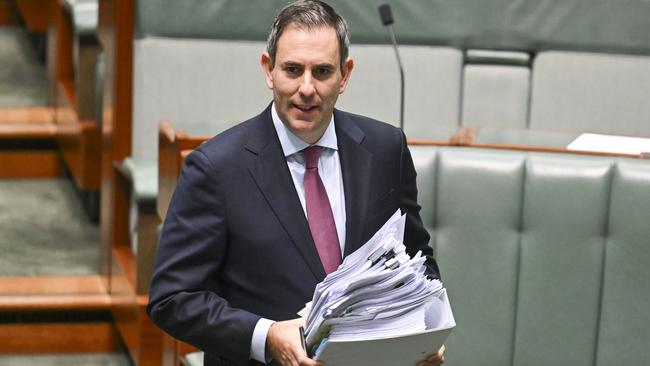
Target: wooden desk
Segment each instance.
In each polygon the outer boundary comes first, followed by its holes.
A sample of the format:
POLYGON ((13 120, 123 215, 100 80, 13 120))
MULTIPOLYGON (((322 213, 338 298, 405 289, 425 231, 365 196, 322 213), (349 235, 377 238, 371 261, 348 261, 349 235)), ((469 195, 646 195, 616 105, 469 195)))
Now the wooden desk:
MULTIPOLYGON (((534 151, 577 154, 583 155, 614 156, 637 158, 643 157, 638 154, 629 154, 613 152, 601 152, 582 150, 575 150, 569 149, 566 147, 582 133, 549 131, 483 128, 461 128, 452 137, 450 141, 451 145, 471 147, 501 149, 523 151, 534 151)), ((421 142, 426 144, 426 141, 421 142)))

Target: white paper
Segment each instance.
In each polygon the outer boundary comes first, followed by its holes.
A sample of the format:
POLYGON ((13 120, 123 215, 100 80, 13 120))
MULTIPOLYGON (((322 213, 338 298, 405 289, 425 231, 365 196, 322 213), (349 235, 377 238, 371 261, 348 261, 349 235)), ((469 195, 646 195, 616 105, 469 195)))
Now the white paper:
POLYGON ((587 151, 639 155, 643 153, 650 153, 650 139, 646 138, 619 136, 587 133, 582 134, 567 146, 568 150, 587 151))
POLYGON ((306 342, 311 355, 316 359, 325 361, 328 366, 345 365, 383 365, 390 366, 415 363, 438 350, 455 324, 445 289, 440 281, 426 278, 426 257, 418 253, 412 259, 407 253, 403 240, 406 217, 397 211, 369 241, 345 259, 339 268, 328 276, 316 287, 307 319, 306 342))
POLYGON ((396 337, 391 336, 371 338, 364 340, 342 341, 330 341, 325 344, 317 359, 324 361, 327 366, 381 366, 414 365, 436 351, 442 346, 455 325, 453 316, 446 292, 442 291, 437 304, 426 311, 431 325, 437 325, 436 327, 396 337))

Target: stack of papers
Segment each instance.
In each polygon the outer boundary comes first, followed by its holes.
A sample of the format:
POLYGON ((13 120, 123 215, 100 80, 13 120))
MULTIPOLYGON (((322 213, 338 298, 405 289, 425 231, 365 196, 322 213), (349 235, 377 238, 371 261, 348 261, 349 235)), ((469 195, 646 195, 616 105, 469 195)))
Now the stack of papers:
POLYGON ((426 278, 426 257, 419 252, 412 258, 407 254, 403 242, 405 218, 398 210, 368 242, 346 258, 337 270, 329 275, 316 287, 312 301, 304 311, 309 311, 305 333, 308 350, 314 359, 325 361, 328 366, 352 364, 390 364, 396 360, 400 364, 411 356, 414 364, 439 348, 455 324, 445 289, 439 280, 426 278), (365 347, 380 353, 390 353, 381 357, 382 362, 372 361, 364 354, 358 352, 365 347))

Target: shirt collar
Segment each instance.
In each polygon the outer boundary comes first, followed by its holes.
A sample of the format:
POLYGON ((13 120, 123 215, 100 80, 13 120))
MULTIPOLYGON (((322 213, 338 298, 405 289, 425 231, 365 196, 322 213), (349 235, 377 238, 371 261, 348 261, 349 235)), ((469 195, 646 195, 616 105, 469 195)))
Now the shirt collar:
MULTIPOLYGON (((302 140, 287 128, 278 115, 276 109, 274 102, 272 105, 271 111, 273 123, 280 141, 281 146, 285 157, 292 155, 310 146, 311 145, 302 140)), ((335 131, 335 123, 333 115, 332 118, 326 130, 323 135, 314 145, 315 145, 335 150, 338 150, 338 146, 337 137, 335 131)))

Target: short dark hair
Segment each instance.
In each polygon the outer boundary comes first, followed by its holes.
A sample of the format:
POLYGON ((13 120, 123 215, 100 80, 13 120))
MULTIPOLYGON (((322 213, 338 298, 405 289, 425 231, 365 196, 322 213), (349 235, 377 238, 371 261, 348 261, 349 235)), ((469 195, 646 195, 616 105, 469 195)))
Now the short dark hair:
POLYGON ((270 57, 271 65, 275 66, 275 59, 277 48, 277 43, 284 30, 288 25, 293 24, 300 28, 305 28, 309 30, 320 27, 326 26, 334 28, 337 34, 339 44, 340 58, 340 65, 342 70, 348 57, 349 43, 349 33, 346 21, 329 5, 319 0, 299 0, 285 6, 279 13, 272 23, 267 42, 267 51, 270 57))

